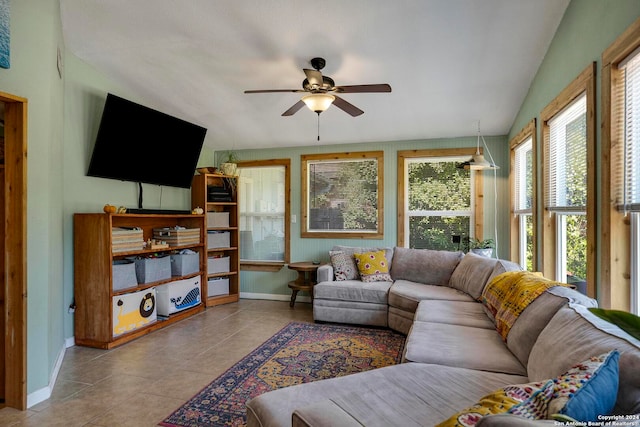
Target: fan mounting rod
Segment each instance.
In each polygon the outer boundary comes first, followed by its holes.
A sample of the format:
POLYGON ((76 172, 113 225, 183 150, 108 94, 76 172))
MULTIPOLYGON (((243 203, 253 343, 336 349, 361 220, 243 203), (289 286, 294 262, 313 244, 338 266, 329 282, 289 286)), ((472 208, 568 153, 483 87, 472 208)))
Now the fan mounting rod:
POLYGON ((310 60, 310 63, 313 68, 318 71, 322 70, 325 67, 326 63, 325 59, 320 57, 315 57, 310 60))

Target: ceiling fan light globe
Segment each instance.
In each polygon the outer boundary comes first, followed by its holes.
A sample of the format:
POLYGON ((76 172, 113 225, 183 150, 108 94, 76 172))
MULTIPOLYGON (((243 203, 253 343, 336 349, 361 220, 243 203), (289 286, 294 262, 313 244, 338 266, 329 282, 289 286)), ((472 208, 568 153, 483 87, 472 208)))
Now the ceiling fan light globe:
POLYGON ((302 97, 302 100, 309 109, 314 112, 318 114, 328 109, 335 99, 336 98, 332 95, 324 93, 314 93, 302 97))

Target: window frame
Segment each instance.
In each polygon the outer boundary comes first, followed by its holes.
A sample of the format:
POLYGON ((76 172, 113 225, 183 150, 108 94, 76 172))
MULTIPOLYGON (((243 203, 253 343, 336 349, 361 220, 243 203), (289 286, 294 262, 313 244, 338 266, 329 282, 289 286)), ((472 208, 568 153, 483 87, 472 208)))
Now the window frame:
MULTIPOLYGON (((285 207, 284 220, 284 232, 285 234, 284 241, 285 246, 284 251, 284 260, 271 262, 267 261, 247 261, 240 260, 240 269, 246 271, 265 271, 274 272, 279 271, 282 267, 290 262, 290 257, 291 235, 290 230, 291 206, 291 159, 271 159, 267 160, 257 160, 237 161, 238 168, 276 167, 281 166, 285 168, 285 180, 284 203, 285 207)), ((238 257, 240 256, 238 251, 238 257)))
POLYGON ((533 189, 531 213, 533 223, 532 264, 534 270, 539 270, 538 262, 537 241, 538 230, 537 209, 538 190, 537 181, 537 120, 534 118, 516 135, 509 141, 510 153, 510 168, 509 179, 511 216, 510 223, 510 259, 514 262, 520 263, 522 247, 526 248, 526 243, 521 240, 524 214, 516 214, 517 204, 516 197, 517 193, 515 188, 516 182, 515 170, 516 150, 529 139, 531 139, 532 153, 532 185, 533 189))
MULTIPOLYGON (((596 126, 595 103, 595 83, 596 65, 594 61, 584 70, 553 100, 542 110, 540 117, 542 128, 542 141, 543 147, 547 146, 550 136, 550 130, 549 121, 580 96, 586 93, 586 140, 587 170, 595 171, 595 132, 596 126)), ((597 220, 596 173, 587 174, 587 200, 586 204, 587 228, 587 253, 586 257, 587 283, 587 295, 595 299, 597 294, 596 255, 597 220)), ((558 252, 557 242, 556 219, 554 213, 543 207, 542 224, 542 259, 541 268, 544 276, 553 279, 557 277, 556 259, 558 252)), ((546 200, 548 191, 546 149, 543 149, 541 170, 544 181, 542 200, 546 200)))
MULTIPOLYGON (((405 224, 410 220, 406 214, 407 202, 406 198, 408 195, 406 191, 407 181, 407 177, 405 171, 407 161, 415 158, 440 157, 472 156, 476 154, 476 148, 456 148, 452 149, 442 149, 410 150, 398 151, 397 156, 397 208, 398 212, 397 231, 397 247, 408 247, 409 240, 409 236, 405 236, 405 224)), ((472 216, 471 221, 475 236, 479 238, 484 235, 483 221, 484 213, 484 207, 483 203, 484 195, 483 173, 475 173, 473 176, 473 198, 472 202, 474 215, 472 216)), ((484 149, 480 148, 481 155, 484 149)))
POLYGON ((339 238, 348 239, 380 239, 384 237, 384 151, 350 152, 319 154, 301 155, 301 238, 322 238, 335 239, 339 238), (350 231, 345 230, 341 231, 310 231, 308 228, 309 214, 309 208, 308 204, 310 199, 308 192, 308 168, 309 162, 320 162, 366 160, 376 160, 377 164, 377 226, 375 232, 350 231))
POLYGON ((620 123, 624 110, 617 100, 623 99, 623 83, 618 65, 640 46, 640 18, 625 30, 602 54, 601 98, 602 108, 602 129, 601 142, 603 158, 601 177, 602 181, 601 220, 603 237, 601 247, 602 264, 599 300, 600 307, 627 310, 632 308, 631 270, 632 266, 631 233, 631 219, 619 210, 615 200, 616 186, 615 172, 620 167, 622 159, 615 155, 617 149, 624 141, 624 131, 620 123))

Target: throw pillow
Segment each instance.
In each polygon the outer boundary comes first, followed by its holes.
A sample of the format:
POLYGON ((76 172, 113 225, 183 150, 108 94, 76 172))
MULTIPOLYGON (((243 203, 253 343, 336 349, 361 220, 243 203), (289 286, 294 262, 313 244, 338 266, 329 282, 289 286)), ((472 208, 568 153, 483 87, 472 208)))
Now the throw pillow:
POLYGON ((392 281, 389 271, 389 267, 384 250, 378 250, 380 251, 361 253, 355 253, 354 256, 362 282, 388 281, 392 281))
POLYGON ((359 279, 358 270, 355 264, 354 258, 349 254, 343 251, 330 251, 329 253, 332 266, 334 270, 334 274, 336 281, 355 280, 359 279))
POLYGON ((548 413, 550 417, 557 413, 567 416, 582 422, 596 422, 601 421, 597 415, 610 415, 616 403, 619 381, 619 353, 616 349, 596 357, 591 358, 574 366, 566 372, 555 379, 554 396, 549 405, 548 413))
POLYGON ((453 415, 452 417, 437 425, 437 427, 468 427, 475 426, 484 416, 502 413, 507 413, 528 419, 545 419, 548 405, 554 391, 554 383, 552 379, 545 382, 541 382, 506 386, 483 397, 474 405, 453 415))

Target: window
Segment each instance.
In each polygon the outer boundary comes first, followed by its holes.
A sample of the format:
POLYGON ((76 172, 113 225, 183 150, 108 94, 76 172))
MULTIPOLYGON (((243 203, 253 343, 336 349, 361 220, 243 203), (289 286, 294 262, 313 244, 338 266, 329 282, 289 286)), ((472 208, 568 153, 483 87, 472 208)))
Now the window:
POLYGON ((595 91, 593 85, 594 65, 588 68, 542 112, 544 147, 544 160, 543 164, 545 181, 544 192, 545 214, 544 213, 543 271, 547 277, 576 285, 579 290, 595 297, 595 205, 592 200, 595 190, 595 169, 587 167, 594 164, 594 133, 593 95, 595 91))
POLYGON ((600 305, 604 307, 630 311, 640 315, 640 169, 638 165, 640 161, 640 53, 640 20, 637 20, 616 40, 602 54, 602 92, 603 114, 602 153, 609 153, 609 160, 602 163, 602 213, 603 241, 602 252, 603 262, 600 305))
POLYGON ((453 149, 451 150, 433 150, 403 151, 399 152, 399 181, 398 208, 401 213, 398 223, 398 246, 442 250, 463 250, 466 237, 482 237, 482 175, 473 171, 457 168, 460 163, 469 160, 469 156, 475 154, 475 149, 453 149))
POLYGON ((626 214, 630 216, 630 261, 631 266, 630 273, 630 309, 636 315, 640 314, 640 187, 640 53, 636 52, 620 64, 621 76, 624 81, 624 137, 622 177, 618 200, 622 202, 619 208, 626 214))
POLYGON ((383 238, 383 151, 375 152, 364 152, 310 155, 301 155, 302 167, 302 214, 301 237, 330 238, 383 238))
POLYGON ((289 221, 290 215, 289 198, 290 186, 290 160, 286 159, 260 161, 244 161, 238 163, 239 185, 238 194, 239 198, 240 220, 240 260, 242 269, 259 270, 279 270, 285 263, 289 262, 289 221))
POLYGON ((535 150, 536 123, 533 119, 510 143, 511 151, 511 203, 512 209, 511 232, 511 259, 530 271, 536 270, 534 258, 535 250, 534 230, 535 226, 534 206, 535 170, 534 158, 535 150))

